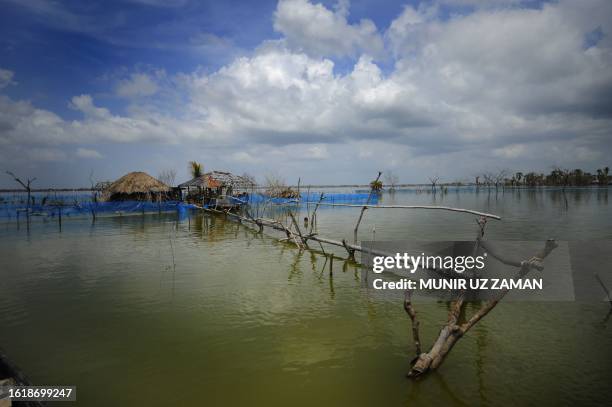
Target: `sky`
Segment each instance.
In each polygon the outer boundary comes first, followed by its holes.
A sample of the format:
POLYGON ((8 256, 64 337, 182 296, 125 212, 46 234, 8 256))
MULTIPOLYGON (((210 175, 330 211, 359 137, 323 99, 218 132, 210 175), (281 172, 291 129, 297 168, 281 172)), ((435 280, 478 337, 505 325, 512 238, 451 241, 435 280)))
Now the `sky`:
POLYGON ((483 172, 549 171, 553 166, 591 170, 612 164, 612 4, 609 0, 559 1, 550 2, 509 0, 363 1, 237 1, 154 0, 84 1, 0 0, 0 188, 17 186, 4 172, 9 169, 22 178, 36 177, 35 187, 79 187, 117 178, 130 171, 144 171, 156 177, 164 170, 176 170, 178 183, 188 179, 188 161, 200 161, 205 168, 250 174, 262 182, 267 174, 280 177, 290 184, 328 184, 367 183, 380 171, 396 173, 401 183, 420 183, 435 175, 443 182, 470 181, 483 172))

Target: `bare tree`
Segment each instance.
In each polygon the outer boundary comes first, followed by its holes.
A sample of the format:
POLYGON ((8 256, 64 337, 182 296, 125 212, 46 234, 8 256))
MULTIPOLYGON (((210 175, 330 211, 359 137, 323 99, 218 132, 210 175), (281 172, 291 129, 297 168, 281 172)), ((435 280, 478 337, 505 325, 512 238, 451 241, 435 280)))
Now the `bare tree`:
POLYGON ((91 199, 91 206, 90 208, 93 222, 97 221, 96 220, 96 212, 99 199, 98 198, 99 191, 96 187, 97 184, 94 179, 94 173, 93 168, 90 172, 89 178, 91 187, 92 194, 91 199))
POLYGON ((430 185, 431 183, 432 192, 436 193, 436 186, 438 182, 440 177, 438 175, 434 175, 436 176, 429 177, 430 185))
MULTIPOLYGON (((484 172, 481 176, 484 181, 485 185, 488 187, 494 186, 496 190, 503 185, 507 176, 509 172, 505 169, 501 169, 496 172, 484 172)), ((475 178, 478 180, 480 177, 475 178)))
POLYGON ((389 190, 390 192, 395 190, 396 186, 399 182, 399 177, 395 173, 390 170, 386 170, 384 175, 385 183, 390 187, 389 190))
POLYGON ((30 206, 31 204, 31 185, 36 179, 36 177, 32 178, 27 178, 25 182, 18 178, 14 173, 10 171, 5 171, 9 175, 27 191, 27 215, 29 219, 30 206))
POLYGON ((265 177, 265 182, 266 194, 271 197, 280 198, 297 198, 298 196, 297 192, 287 186, 285 180, 280 175, 274 174, 267 174, 265 177))
POLYGON ((503 185, 505 179, 507 176, 508 172, 509 171, 501 169, 503 170, 499 170, 494 176, 494 181, 496 190, 498 189, 500 185, 504 186, 503 185))
MULTIPOLYGON (((447 321, 440 330, 437 337, 427 352, 423 352, 419 331, 420 326, 414 306, 411 301, 410 292, 406 293, 404 304, 404 308, 412 323, 413 340, 415 347, 415 357, 410 363, 411 367, 408 376, 414 378, 436 369, 440 366, 455 345, 467 332, 492 311, 511 289, 501 289, 493 298, 483 302, 474 314, 468 317, 466 313, 466 290, 455 290, 453 299, 450 303, 447 321)), ((479 240, 484 233, 484 224, 481 217, 480 225, 481 231, 477 242, 491 255, 508 265, 519 268, 513 279, 521 279, 532 270, 543 270, 543 261, 558 244, 553 240, 547 240, 543 248, 536 254, 528 260, 520 261, 506 259, 495 253, 490 246, 479 240)))
POLYGON ((482 179, 484 180, 484 184, 488 187, 494 185, 495 181, 495 176, 493 173, 489 172, 486 172, 482 174, 482 179))
POLYGON ((252 175, 246 172, 245 171, 242 175, 245 181, 253 185, 253 186, 257 185, 256 179, 255 176, 252 175))
POLYGON ((172 169, 165 169, 160 172, 158 176, 158 179, 165 184, 172 187, 175 183, 176 177, 176 170, 172 169))

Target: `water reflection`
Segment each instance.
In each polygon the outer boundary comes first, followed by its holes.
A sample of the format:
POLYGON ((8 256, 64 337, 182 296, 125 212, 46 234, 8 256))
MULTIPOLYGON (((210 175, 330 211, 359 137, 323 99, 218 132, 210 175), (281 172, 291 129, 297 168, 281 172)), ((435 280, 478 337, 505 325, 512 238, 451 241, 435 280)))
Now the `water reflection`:
MULTIPOLYGON (((299 251, 291 244, 277 241, 277 234, 260 233, 222 217, 193 212, 184 220, 171 213, 85 219, 65 219, 60 233, 56 219, 7 222, 0 227, 0 342, 37 383, 77 383, 83 405, 194 405, 209 404, 376 405, 383 401, 389 405, 468 405, 602 403, 610 397, 612 341, 609 307, 604 304, 502 304, 458 344, 441 370, 416 384, 404 378, 413 349, 409 322, 400 303, 376 296, 361 287, 359 266, 341 259, 347 252, 333 249, 299 251), (154 389, 174 388, 179 396, 154 389), (121 371, 126 380, 108 380, 121 371)), ((518 190, 466 192, 450 189, 447 193, 403 192, 382 195, 385 204, 441 204, 499 213, 504 220, 487 224, 489 239, 611 239, 612 220, 609 214, 607 188, 565 192, 568 206, 559 191, 518 190)), ((364 216, 361 238, 369 238, 375 225, 377 240, 413 237, 426 240, 473 239, 476 225, 472 216, 416 211, 371 211, 364 216)), ((336 239, 350 237, 359 212, 353 208, 320 208, 317 233, 336 239)), ((418 309, 424 343, 436 336, 447 315, 447 303, 420 304, 418 309)), ((287 222, 286 208, 267 207, 265 216, 287 222)))

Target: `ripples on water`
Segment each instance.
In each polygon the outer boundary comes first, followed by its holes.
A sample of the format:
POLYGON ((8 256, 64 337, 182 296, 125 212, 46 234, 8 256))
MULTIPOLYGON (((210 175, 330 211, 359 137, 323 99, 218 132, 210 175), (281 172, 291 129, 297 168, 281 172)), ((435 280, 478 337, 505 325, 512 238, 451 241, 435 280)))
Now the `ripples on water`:
MULTIPOLYGON (((34 221, 29 228, 10 222, 0 223, 0 343, 38 384, 77 384, 79 405, 377 405, 482 404, 539 404, 602 403, 610 398, 612 323, 603 324, 607 304, 549 303, 503 303, 460 342, 439 371, 416 383, 404 379, 413 350, 408 321, 400 303, 372 296, 360 286, 358 269, 335 260, 333 278, 322 255, 299 251, 266 235, 260 236, 233 222, 197 214, 179 222, 174 214, 99 218, 94 225, 87 219, 65 219, 60 233, 55 222, 34 221)), ((489 221, 487 238, 535 240, 554 237, 560 240, 612 238, 608 190, 568 191, 518 191, 495 194, 477 193, 417 194, 413 192, 382 196, 385 204, 438 204, 486 211, 502 215, 502 222, 489 221)), ((474 238, 477 227, 472 216, 429 211, 379 210, 368 210, 360 229, 362 238, 391 239, 457 240, 474 238)), ((358 208, 319 208, 318 233, 334 238, 351 237, 358 208)), ((417 304, 425 344, 430 344, 447 315, 445 303, 417 304)))

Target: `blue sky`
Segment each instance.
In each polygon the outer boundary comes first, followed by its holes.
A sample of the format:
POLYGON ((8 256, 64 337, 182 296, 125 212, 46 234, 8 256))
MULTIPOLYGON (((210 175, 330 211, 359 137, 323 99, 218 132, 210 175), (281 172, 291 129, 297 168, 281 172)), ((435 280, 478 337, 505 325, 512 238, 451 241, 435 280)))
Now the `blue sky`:
MULTIPOLYGON (((96 180, 113 180, 128 171, 143 170, 155 176, 165 169, 177 170, 179 181, 187 177, 187 161, 199 160, 206 168, 248 172, 261 179, 268 174, 281 174, 291 183, 300 177, 308 183, 364 183, 380 170, 394 171, 402 182, 422 182, 435 173, 445 181, 470 180, 478 173, 502 170, 549 170, 551 166, 594 168, 609 165, 612 98, 611 3, 604 1, 523 2, 518 0, 444 0, 428 2, 366 1, 310 1, 306 0, 205 2, 188 0, 76 1, 0 0, 0 163, 21 175, 39 177, 39 187, 88 185, 91 171, 96 180)), ((0 177, 0 187, 13 186, 9 177, 0 177)))

